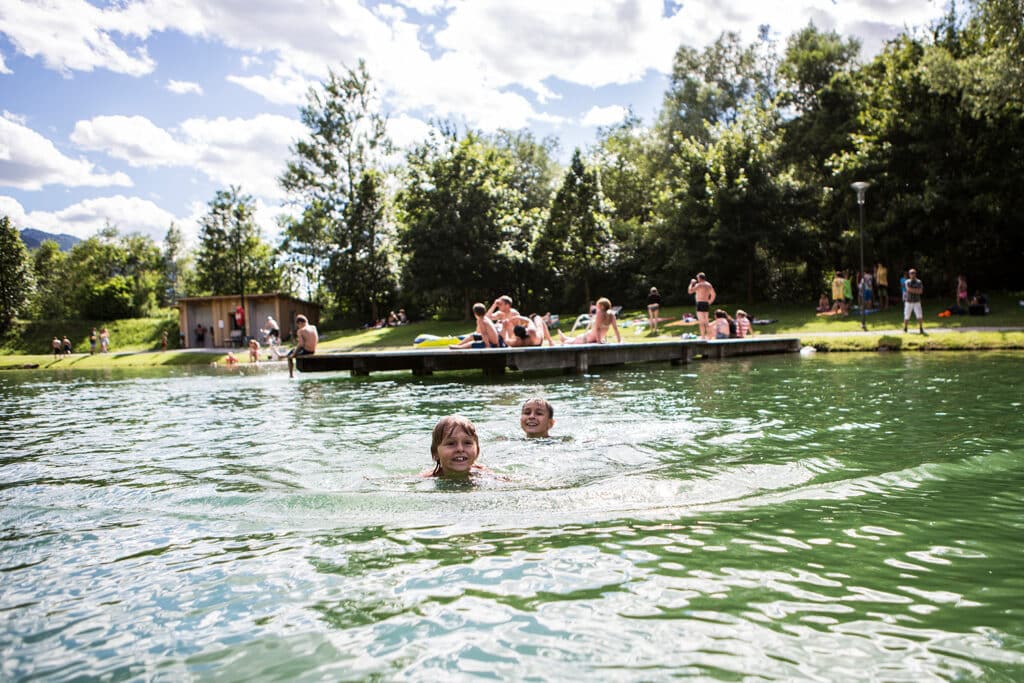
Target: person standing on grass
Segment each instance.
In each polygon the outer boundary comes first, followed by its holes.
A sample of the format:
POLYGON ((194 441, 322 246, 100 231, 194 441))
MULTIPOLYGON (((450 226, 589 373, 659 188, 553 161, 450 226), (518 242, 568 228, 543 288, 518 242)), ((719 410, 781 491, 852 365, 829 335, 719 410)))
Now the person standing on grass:
POLYGON ((875 280, 877 299, 882 309, 887 309, 889 301, 888 284, 888 272, 885 266, 879 262, 875 268, 875 280))
POLYGON ((903 330, 905 334, 908 330, 908 323, 912 313, 916 315, 919 326, 920 334, 927 335, 923 329, 923 315, 921 302, 923 291, 923 283, 917 276, 917 271, 911 268, 908 272, 909 276, 906 282, 906 300, 904 304, 904 321, 903 330))

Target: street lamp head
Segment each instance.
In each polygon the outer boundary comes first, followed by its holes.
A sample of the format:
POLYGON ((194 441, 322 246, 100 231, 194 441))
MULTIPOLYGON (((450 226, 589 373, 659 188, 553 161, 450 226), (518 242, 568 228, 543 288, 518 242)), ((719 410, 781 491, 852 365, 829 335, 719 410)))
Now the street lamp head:
POLYGON ((866 190, 870 187, 870 183, 865 181, 858 181, 851 184, 851 188, 855 190, 857 194, 857 200, 858 204, 863 205, 865 201, 865 196, 866 190))

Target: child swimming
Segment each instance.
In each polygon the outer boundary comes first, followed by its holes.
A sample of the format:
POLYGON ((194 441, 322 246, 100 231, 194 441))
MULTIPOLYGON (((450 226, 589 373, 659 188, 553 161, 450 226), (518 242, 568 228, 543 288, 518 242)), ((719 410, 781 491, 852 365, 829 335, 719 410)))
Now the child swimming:
POLYGON ((470 420, 459 415, 450 415, 440 419, 432 430, 431 455, 435 463, 434 470, 421 473, 422 477, 435 477, 464 478, 473 473, 488 471, 484 467, 475 464, 480 452, 479 440, 475 426, 470 420))
POLYGON ((549 438, 549 430, 554 426, 553 407, 547 400, 539 397, 533 397, 526 400, 521 409, 520 424, 527 438, 549 438))

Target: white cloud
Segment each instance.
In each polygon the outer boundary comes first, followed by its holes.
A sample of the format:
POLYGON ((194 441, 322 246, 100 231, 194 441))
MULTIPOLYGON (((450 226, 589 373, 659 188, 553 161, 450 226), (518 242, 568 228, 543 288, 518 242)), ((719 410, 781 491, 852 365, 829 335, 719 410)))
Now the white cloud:
POLYGON ((0 185, 26 190, 38 190, 48 185, 85 186, 103 187, 112 186, 132 186, 132 181, 128 176, 120 172, 109 174, 96 171, 94 164, 83 158, 73 159, 66 156, 48 139, 9 116, 0 118, 0 185))
POLYGON ((406 149, 426 140, 432 129, 431 125, 417 118, 402 114, 388 119, 387 126, 388 135, 397 149, 406 149))
POLYGON ((276 178, 282 172, 294 141, 308 132, 300 122, 283 116, 264 114, 248 119, 218 117, 214 119, 193 118, 182 122, 178 128, 171 132, 157 126, 144 117, 104 116, 76 123, 71 140, 86 150, 103 152, 114 158, 121 159, 136 167, 162 167, 175 166, 196 168, 219 186, 240 185, 244 191, 261 197, 278 198, 283 195, 276 178))
POLYGON ((120 195, 87 199, 57 211, 26 211, 18 201, 8 196, 0 196, 0 212, 10 216, 20 228, 31 227, 49 232, 69 234, 84 239, 93 235, 108 223, 116 226, 121 233, 141 233, 161 242, 172 220, 182 226, 185 222, 150 201, 136 197, 120 195))
POLYGON ((132 21, 138 13, 120 9, 100 9, 82 0, 65 0, 43 3, 20 0, 6 0, 0 6, 0 32, 6 35, 17 51, 30 57, 40 56, 48 67, 67 74, 73 71, 90 71, 99 68, 136 76, 151 72, 155 66, 144 47, 136 47, 131 53, 116 44, 111 34, 131 35, 143 38, 147 36, 151 27, 147 21, 132 21))
POLYGON ((0 74, 11 74, 13 73, 6 65, 3 53, 0 53, 0 74))
POLYGON ((203 89, 198 83, 187 81, 172 80, 168 81, 166 88, 171 92, 177 94, 186 94, 191 93, 199 95, 203 95, 203 89))
POLYGON ((112 157, 126 161, 134 167, 179 166, 194 163, 198 155, 188 145, 177 141, 166 131, 142 116, 102 116, 76 123, 70 139, 81 148, 91 151, 102 151, 112 157))
POLYGON ((308 90, 316 81, 307 79, 286 64, 278 63, 273 72, 270 76, 244 76, 230 75, 226 77, 228 81, 254 92, 270 102, 275 104, 290 105, 300 105, 305 103, 308 90))
POLYGON ((585 126, 605 126, 617 123, 623 120, 628 111, 627 108, 620 105, 611 105, 604 107, 599 107, 595 106, 585 113, 581 120, 581 124, 585 126))

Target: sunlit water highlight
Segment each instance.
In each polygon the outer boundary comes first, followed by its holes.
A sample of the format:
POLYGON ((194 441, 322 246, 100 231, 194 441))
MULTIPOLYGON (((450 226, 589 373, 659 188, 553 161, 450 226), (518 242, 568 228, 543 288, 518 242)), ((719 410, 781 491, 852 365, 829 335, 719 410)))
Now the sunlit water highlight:
POLYGON ((292 380, 275 370, 0 374, 0 679, 36 679, 403 680, 665 680, 678 677, 735 680, 1024 680, 1024 357, 1018 354, 950 355, 893 354, 771 358, 701 363, 689 367, 637 366, 584 377, 385 376, 314 375, 292 380), (438 416, 453 412, 471 417, 481 431, 482 462, 503 475, 469 485, 416 478, 429 464, 429 430, 438 416), (556 438, 528 443, 518 432, 518 406, 535 393, 556 404, 556 438))

